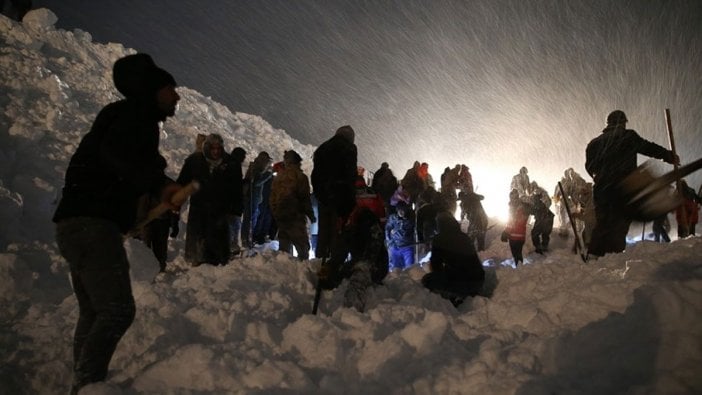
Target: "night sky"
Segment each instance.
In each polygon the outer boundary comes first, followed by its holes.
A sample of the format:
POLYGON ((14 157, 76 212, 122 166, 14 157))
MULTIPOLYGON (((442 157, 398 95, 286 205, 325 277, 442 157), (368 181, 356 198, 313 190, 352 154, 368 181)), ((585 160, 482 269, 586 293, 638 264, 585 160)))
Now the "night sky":
POLYGON ((317 145, 331 136, 337 127, 349 123, 356 129, 360 163, 374 171, 385 160, 400 177, 414 160, 429 162, 433 175, 457 163, 467 163, 478 181, 492 175, 511 177, 524 164, 533 176, 550 191, 566 167, 573 167, 584 176, 584 146, 602 130, 607 113, 619 107, 627 113, 631 126, 646 138, 666 146, 668 142, 663 114, 670 107, 680 155, 684 164, 702 156, 699 127, 702 122, 702 22, 702 1, 614 1, 608 0, 554 1, 380 1, 286 1, 180 1, 168 0, 126 1, 34 0, 35 7, 47 7, 58 15, 58 28, 86 30, 99 42, 115 42, 153 55, 157 63, 173 73, 180 85, 190 87, 228 106, 231 110, 260 115, 302 142, 317 145))

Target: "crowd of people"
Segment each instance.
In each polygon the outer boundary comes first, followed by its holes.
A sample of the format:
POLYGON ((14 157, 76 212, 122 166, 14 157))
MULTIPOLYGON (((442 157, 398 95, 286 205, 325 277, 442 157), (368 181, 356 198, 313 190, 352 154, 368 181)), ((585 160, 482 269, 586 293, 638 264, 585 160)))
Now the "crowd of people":
MULTIPOLYGON (((358 164, 354 128, 345 124, 315 150, 310 178, 301 169, 302 157, 293 150, 286 151, 278 163, 265 151, 259 152, 243 172, 247 152, 239 146, 227 152, 220 134, 197 135, 195 151, 185 159, 176 181, 165 176, 166 161, 159 151, 159 123, 174 115, 179 98, 174 77, 156 65, 148 54, 133 54, 115 61, 112 80, 124 99, 104 106, 68 164, 62 197, 55 213, 57 246, 69 265, 73 287, 79 306, 79 317, 74 336, 74 393, 89 383, 104 380, 115 347, 132 322, 136 311, 130 283, 129 264, 123 244, 125 234, 139 237, 152 248, 162 271, 166 269, 168 238, 179 235, 180 203, 172 198, 191 190, 185 235, 184 258, 195 266, 203 264, 222 265, 258 244, 277 239, 280 251, 308 260, 311 249, 322 262, 318 275, 321 286, 332 289, 348 278, 344 305, 364 311, 366 290, 391 274, 397 274, 420 262, 420 256, 429 256, 421 284, 455 304, 482 292, 486 274, 478 254, 486 248, 487 216, 481 204, 485 197, 475 192, 469 167, 464 164, 444 168, 438 187, 429 172, 429 163, 416 161, 400 180, 384 162, 369 181, 358 164), (135 226, 155 207, 166 207, 166 211, 135 232, 135 226), (196 182, 197 188, 185 189, 196 182)), ((536 253, 547 253, 556 216, 561 236, 574 230, 575 248, 595 256, 624 251, 630 220, 616 186, 635 169, 637 153, 678 164, 679 158, 671 151, 640 137, 635 131, 626 128, 626 114, 616 110, 608 116, 606 129, 586 147, 586 170, 595 183, 587 182, 571 168, 566 170, 553 195, 530 179, 525 166, 513 177, 509 192, 509 218, 501 239, 508 243, 516 265, 524 263, 523 251, 532 215, 531 238, 536 253)), ((683 203, 677 207, 678 236, 694 235, 701 196, 683 182, 683 203)), ((658 240, 669 241, 666 226, 668 213, 661 213, 652 226, 658 240)))

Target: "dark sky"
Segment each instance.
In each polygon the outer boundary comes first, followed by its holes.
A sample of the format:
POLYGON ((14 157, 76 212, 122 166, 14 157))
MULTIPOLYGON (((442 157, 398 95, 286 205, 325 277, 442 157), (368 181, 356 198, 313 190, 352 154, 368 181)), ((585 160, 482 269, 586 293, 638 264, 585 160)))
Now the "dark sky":
POLYGON ((86 30, 99 42, 115 42, 152 54, 156 61, 174 74, 180 85, 190 87, 228 106, 231 110, 260 115, 302 142, 317 145, 328 138, 339 125, 350 124, 356 129, 360 162, 373 171, 384 160, 401 176, 414 160, 430 162, 436 175, 446 166, 467 162, 474 172, 490 165, 499 172, 515 173, 524 164, 549 185, 569 166, 584 174, 584 150, 587 142, 601 131, 607 113, 619 107, 628 113, 631 127, 650 140, 667 145, 663 116, 664 107, 672 110, 684 163, 702 155, 697 128, 702 122, 702 80, 702 1, 617 0, 467 1, 426 0, 370 1, 303 0, 197 1, 158 0, 138 1, 34 0, 35 7, 46 6, 59 16, 59 28, 86 30))

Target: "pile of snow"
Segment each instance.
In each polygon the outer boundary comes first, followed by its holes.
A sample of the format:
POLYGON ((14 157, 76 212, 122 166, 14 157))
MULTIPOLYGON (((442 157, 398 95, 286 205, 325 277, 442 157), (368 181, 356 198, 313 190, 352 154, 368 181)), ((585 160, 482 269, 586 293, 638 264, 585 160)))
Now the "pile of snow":
MULTIPOLYGON (((488 250, 482 253, 495 289, 491 298, 477 297, 456 308, 418 284, 424 269, 416 266, 370 291, 366 313, 341 307, 346 282, 333 292, 324 292, 319 315, 310 315, 315 270, 320 261, 298 262, 272 250, 219 267, 189 267, 181 258, 182 237, 172 242, 168 272, 153 278, 159 264, 139 241, 127 240, 137 309, 136 320, 118 346, 106 382, 86 387, 82 394, 186 393, 471 393, 502 394, 571 393, 702 393, 702 243, 697 236, 663 245, 647 241, 631 244, 625 253, 610 255, 584 265, 570 250, 569 241, 556 238, 547 256, 535 255, 529 242, 525 247, 527 264, 514 269, 507 245, 499 241, 499 224, 488 233, 488 250)), ((44 9, 30 12, 22 25, 0 16, 0 106, 0 306, 0 385, 5 393, 66 393, 71 383, 72 335, 78 312, 68 278, 68 270, 53 241, 52 214, 70 155, 102 106, 119 98, 111 83, 111 65, 117 58, 134 52, 117 44, 95 44, 87 32, 55 30, 56 16, 44 9)), ((233 112, 184 86, 178 89, 183 99, 175 117, 166 122, 161 145, 174 176, 194 144, 195 133, 221 133, 229 150, 240 145, 253 155, 265 149, 276 159, 292 147, 306 159, 307 168, 313 147, 304 146, 256 116, 233 112)))

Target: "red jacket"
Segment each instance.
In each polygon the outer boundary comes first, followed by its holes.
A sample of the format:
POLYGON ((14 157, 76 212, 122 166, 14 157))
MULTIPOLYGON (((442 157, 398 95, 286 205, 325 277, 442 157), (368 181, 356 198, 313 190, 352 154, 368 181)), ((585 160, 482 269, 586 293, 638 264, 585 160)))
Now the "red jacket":
POLYGON ((517 241, 526 239, 526 232, 529 213, 528 207, 522 201, 515 204, 510 204, 510 218, 505 230, 509 233, 509 239, 517 241))
POLYGON ((682 214, 684 209, 687 217, 687 225, 693 225, 697 224, 698 220, 698 203, 694 199, 684 198, 683 204, 676 209, 676 219, 678 223, 682 223, 682 214))

